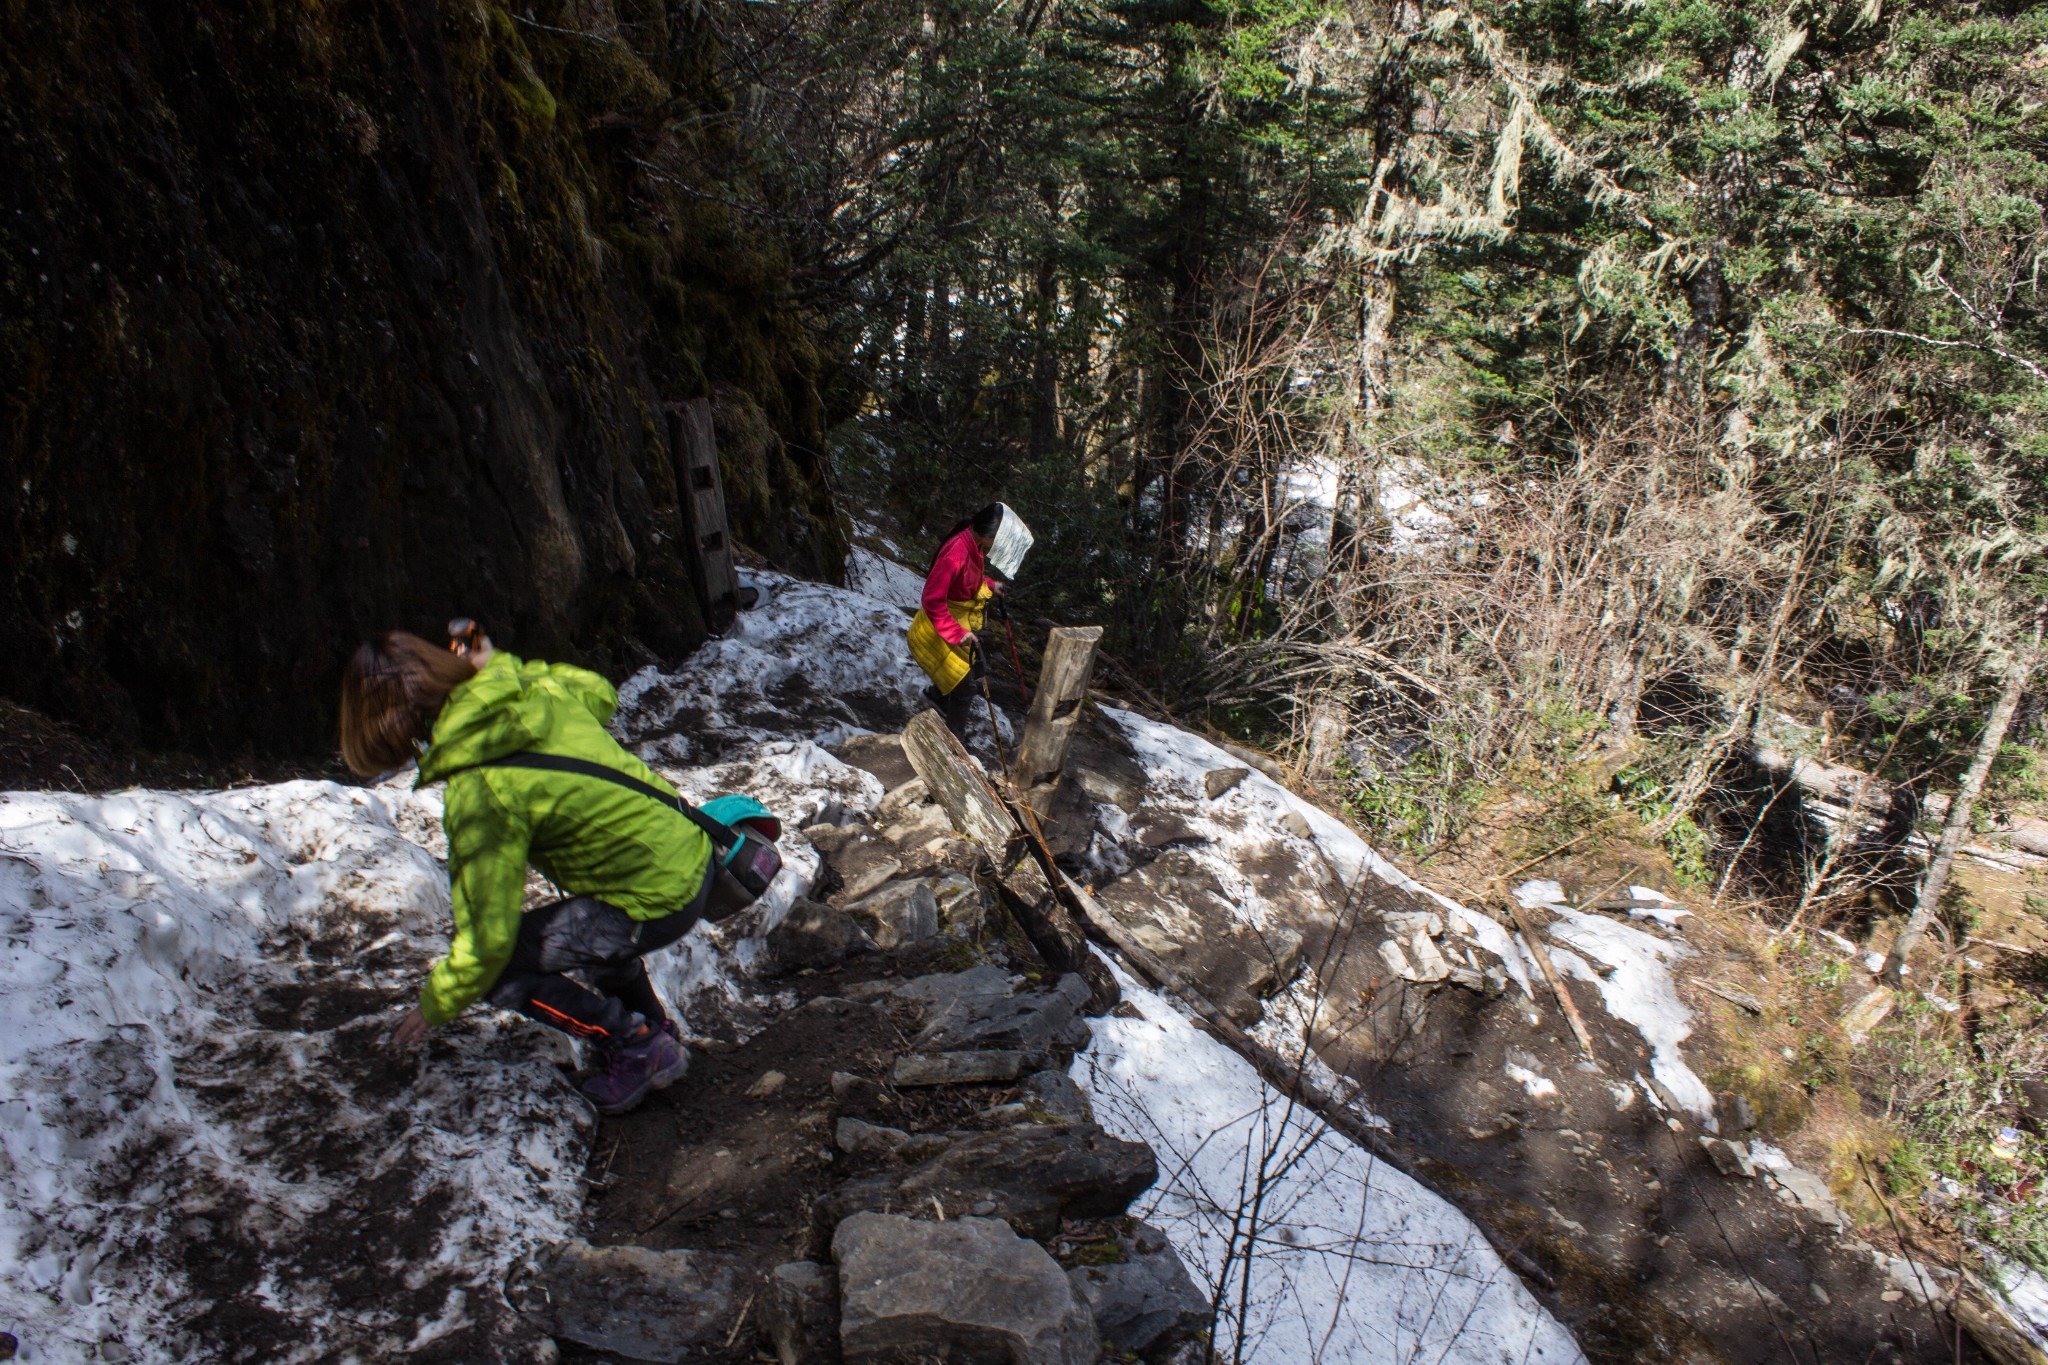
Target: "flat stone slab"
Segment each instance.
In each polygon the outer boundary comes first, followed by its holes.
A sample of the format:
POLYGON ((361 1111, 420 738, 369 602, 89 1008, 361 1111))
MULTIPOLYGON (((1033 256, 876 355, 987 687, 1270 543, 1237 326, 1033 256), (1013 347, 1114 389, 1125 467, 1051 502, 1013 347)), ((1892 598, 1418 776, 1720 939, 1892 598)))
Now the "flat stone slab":
POLYGON ((1043 1054, 1059 1048, 1070 1053, 1086 1045, 1090 1034, 1081 1013, 1090 996, 1090 987, 1078 974, 1068 973, 1050 990, 1019 992, 1015 994, 958 993, 930 1012, 924 1030, 912 1041, 915 1047, 931 1050, 998 1049, 1043 1054))
POLYGON ((943 1220, 966 1216, 1000 1218, 1024 1236, 1041 1239, 1055 1235, 1063 1217, 1096 1218, 1118 1216, 1157 1179, 1157 1160, 1148 1145, 1116 1139, 1091 1123, 1021 1126, 959 1139, 941 1153, 911 1168, 854 1179, 813 1206, 825 1229, 858 1212, 888 1213, 943 1220))
POLYGON ((903 864, 896 858, 886 857, 849 878, 844 889, 844 896, 849 901, 856 901, 878 890, 903 870, 903 864))
POLYGON ((899 1056, 892 1067, 892 1080, 895 1085, 906 1088, 947 1085, 981 1084, 1016 1080, 1025 1071, 1026 1055, 1015 1050, 982 1050, 928 1054, 907 1054, 899 1056))
POLYGON ((1007 1365, 1094 1365, 1102 1349, 1090 1309, 1049 1254, 999 1221, 968 1216, 937 1223, 890 1215, 859 1213, 839 1223, 831 1242, 841 1287, 840 1342, 847 1365, 926 1359, 1003 1362, 1007 1365))
POLYGON ((876 951, 876 942, 849 914, 813 900, 798 898, 781 922, 765 937, 768 954, 777 966, 788 971, 836 966, 851 956, 876 951))
POLYGON ((637 1246, 595 1247, 579 1240, 545 1246, 513 1270, 505 1292, 511 1305, 548 1336, 662 1365, 686 1360, 700 1347, 722 1344, 740 1308, 741 1258, 705 1251, 660 1252, 637 1246))
POLYGON ((922 1007, 927 1019, 954 1008, 963 998, 974 997, 1002 998, 1013 994, 1017 988, 1010 973, 996 966, 982 965, 961 972, 928 974, 897 984, 888 992, 898 998, 922 1007))
POLYGON ((881 948, 888 950, 925 941, 937 936, 940 931, 939 908, 931 886, 923 881, 896 881, 888 884, 869 895, 848 905, 847 911, 869 934, 881 948))
POLYGON ((1024 1078, 1024 1086, 1029 1102, 1057 1121, 1068 1123, 1094 1123, 1094 1114, 1087 1096, 1065 1071, 1043 1070, 1024 1078))

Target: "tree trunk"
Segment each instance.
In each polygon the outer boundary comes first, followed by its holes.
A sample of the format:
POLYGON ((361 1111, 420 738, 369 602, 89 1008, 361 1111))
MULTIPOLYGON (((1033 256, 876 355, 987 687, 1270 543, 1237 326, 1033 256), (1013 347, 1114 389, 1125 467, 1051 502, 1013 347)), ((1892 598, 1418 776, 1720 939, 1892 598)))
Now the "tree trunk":
POLYGON ((1897 936, 1883 964, 1882 980, 1895 988, 1901 986, 1905 962, 1935 913, 1958 849, 1967 833, 1972 809, 1994 760, 2001 747, 2029 675, 2031 662, 2013 661, 2004 686, 1988 720, 1972 762, 1963 775, 1947 816, 1942 836, 1922 881, 1914 910, 1906 926, 1897 936))
MULTIPOLYGON (((1060 397, 1060 355, 1058 347, 1059 294, 1058 257, 1051 227, 1038 263, 1035 285, 1035 347, 1032 384, 1032 414, 1028 450, 1034 463, 1046 460, 1063 436, 1060 397)), ((1059 192, 1056 183, 1048 181, 1040 186, 1039 195, 1052 225, 1058 222, 1059 192)))

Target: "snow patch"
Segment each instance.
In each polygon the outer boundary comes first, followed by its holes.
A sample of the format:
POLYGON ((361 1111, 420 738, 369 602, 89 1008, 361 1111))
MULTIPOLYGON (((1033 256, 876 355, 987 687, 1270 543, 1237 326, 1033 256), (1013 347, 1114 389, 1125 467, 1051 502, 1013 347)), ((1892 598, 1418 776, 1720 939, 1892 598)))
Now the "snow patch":
MULTIPOLYGON (((1103 711, 1121 728, 1153 782, 1214 810, 1239 812, 1275 829, 1289 813, 1301 817, 1312 833, 1311 845, 1348 886, 1364 873, 1455 910, 1460 907, 1408 876, 1383 857, 1350 828, 1257 770, 1251 771, 1217 802, 1206 802, 1203 780, 1208 772, 1221 767, 1244 767, 1242 761, 1200 736, 1119 708, 1103 707, 1103 711)), ((1239 836, 1210 820, 1216 839, 1234 842, 1239 836)), ((1190 822, 1200 828, 1203 819, 1197 814, 1190 822)))
POLYGON ((383 1039, 447 935, 446 877, 405 827, 434 823, 405 792, 297 782, 220 794, 0 795, 0 1023, 10 1044, 0 1072, 0 1315, 41 1361, 96 1360, 110 1341, 140 1359, 195 1359, 233 1334, 275 1336, 277 1360, 391 1357, 436 1341, 462 1355, 461 1334, 479 1327, 508 1347, 513 1331, 495 1290, 512 1258, 537 1241, 567 1234, 578 1210, 588 1117, 526 1025, 479 1012, 440 1032, 422 1057, 389 1053, 383 1039))
POLYGON ((1249 1310, 1241 1323, 1227 1310, 1219 1320, 1217 1347, 1226 1355, 1241 1337, 1247 1358, 1278 1365, 1314 1362, 1575 1362, 1585 1359, 1569 1335, 1546 1313, 1465 1216, 1430 1191, 1367 1153, 1264 1084, 1247 1062, 1196 1028, 1165 1000, 1118 972, 1134 1017, 1095 1020, 1095 1041, 1072 1068, 1105 1128, 1125 1138, 1149 1142, 1159 1155, 1163 1177, 1133 1211, 1163 1228, 1189 1267, 1221 1302, 1234 1305, 1249 1265, 1249 1310))
POLYGON ((756 609, 740 613, 725 637, 707 644, 671 673, 645 668, 622 684, 615 727, 641 745, 641 753, 674 764, 714 763, 745 748, 800 736, 825 745, 850 734, 898 726, 917 708, 926 679, 907 652, 903 613, 895 605, 831 586, 760 573, 764 599, 756 609))
POLYGON ((846 562, 847 587, 852 591, 907 612, 914 612, 921 607, 923 578, 903 565, 859 547, 849 550, 846 562))
POLYGON ((2023 1264, 1998 1259, 1991 1262, 1990 1267, 1996 1286, 2012 1309, 2039 1334, 2048 1335, 2048 1277, 2023 1264))
POLYGON ((1653 905, 1632 907, 1628 912, 1631 918, 1651 919, 1668 928, 1679 929, 1678 920, 1692 916, 1691 911, 1678 906, 1662 893, 1650 888, 1632 885, 1628 889, 1629 898, 1633 900, 1657 902, 1653 905))
POLYGON ((1505 1066, 1505 1074, 1523 1087, 1530 1097, 1537 1100, 1554 1097, 1558 1094, 1558 1088, 1554 1082, 1528 1067, 1510 1061, 1505 1066))
POLYGON ((1575 954, 1551 950, 1553 963, 1598 986, 1607 1013, 1634 1026, 1652 1049, 1651 1074, 1683 1108, 1704 1123, 1713 1117, 1712 1093, 1684 1061, 1679 1045, 1693 1032, 1690 1014, 1678 996, 1674 980, 1666 963, 1691 954, 1686 946, 1600 916, 1577 911, 1564 904, 1562 888, 1554 881, 1529 881, 1517 887, 1513 894, 1525 908, 1547 907, 1560 917, 1548 927, 1548 935, 1611 969, 1604 977, 1575 954))

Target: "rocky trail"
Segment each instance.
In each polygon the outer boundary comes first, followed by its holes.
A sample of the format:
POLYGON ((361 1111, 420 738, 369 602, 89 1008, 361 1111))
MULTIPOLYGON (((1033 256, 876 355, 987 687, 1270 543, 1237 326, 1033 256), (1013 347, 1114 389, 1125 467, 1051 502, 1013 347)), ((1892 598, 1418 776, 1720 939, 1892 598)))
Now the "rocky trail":
POLYGON ((900 653, 901 608, 881 598, 764 574, 761 604, 677 671, 639 673, 621 689, 621 736, 692 795, 749 790, 784 817, 787 871, 756 909, 653 959, 657 985, 688 1021, 693 1069, 633 1115, 593 1123, 568 1084, 579 1058, 524 1023, 477 1010, 400 1066, 380 1040, 445 933, 436 794, 302 782, 221 794, 13 795, 0 804, 0 873, 9 879, 5 997, 20 1045, 0 1075, 8 1194, 0 1309, 25 1361, 414 1359, 423 1361, 958 1360, 1556 1361, 1925 1361, 1981 1358, 1948 1318, 1941 1274, 1870 1247, 1847 1226, 1824 1183, 1792 1166, 1688 1066, 1696 978, 1719 950, 1653 887, 1631 887, 1620 911, 1540 881, 1516 889, 1595 1044, 1586 1059, 1510 916, 1437 894, 1380 857, 1340 822, 1207 740, 1109 704, 1087 713, 1046 828, 1061 870, 1088 889, 1108 937, 1138 944, 1300 1078, 1279 1088, 1121 959, 1113 1009, 1078 977, 1049 972, 996 894, 997 869, 917 778, 897 733, 914 712, 919 677, 900 653))

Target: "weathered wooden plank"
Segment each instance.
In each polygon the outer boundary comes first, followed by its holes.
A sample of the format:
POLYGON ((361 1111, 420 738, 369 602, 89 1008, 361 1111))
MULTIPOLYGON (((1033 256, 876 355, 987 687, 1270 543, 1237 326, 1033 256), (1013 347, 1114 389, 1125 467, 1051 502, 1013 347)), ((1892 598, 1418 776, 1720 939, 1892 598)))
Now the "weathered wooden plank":
POLYGON ((1532 922, 1527 912, 1513 896, 1509 894, 1503 901, 1514 924, 1520 931, 1529 955, 1538 967, 1563 1011, 1585 1058, 1597 1064, 1597 1055, 1585 1024, 1568 990, 1550 957, 1539 932, 1532 922))
POLYGON ((1104 1011, 1115 1004, 1119 994, 1112 973, 1088 945, 1085 935, 1058 894, 1063 882, 1043 846, 1016 818, 936 712, 925 711, 913 718, 904 731, 903 748, 912 765, 956 829, 982 849, 996 867, 1001 899, 1047 966, 1056 972, 1078 972, 1092 989, 1091 1010, 1104 1011), (1019 861, 1027 850, 1034 856, 1019 861))
POLYGON ((1013 864, 1021 851, 1014 844, 1019 831, 976 765, 936 711, 926 710, 913 717, 903 732, 903 753, 957 830, 981 848, 1001 872, 1013 864))
POLYGON ((690 554, 698 567, 707 626, 714 631, 726 630, 738 612, 740 589, 731 544, 710 401, 702 398, 670 408, 670 434, 684 517, 690 537, 690 554))
POLYGON ((1033 808, 1043 813, 1060 777, 1076 723, 1088 693, 1102 631, 1100 627, 1054 627, 1046 646, 1038 685, 1026 723, 1017 761, 1016 779, 1033 808))

